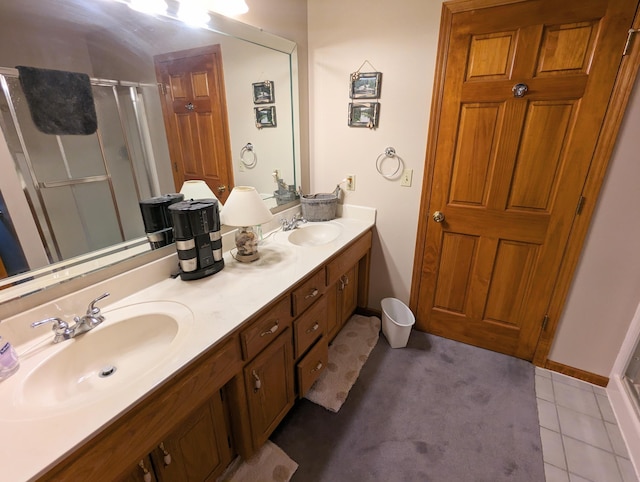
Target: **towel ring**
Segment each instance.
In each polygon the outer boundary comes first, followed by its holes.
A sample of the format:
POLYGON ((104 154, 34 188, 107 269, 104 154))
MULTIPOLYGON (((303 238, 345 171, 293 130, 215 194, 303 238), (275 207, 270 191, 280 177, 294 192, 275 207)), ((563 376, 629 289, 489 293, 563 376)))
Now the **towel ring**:
POLYGON ((404 164, 404 162, 400 156, 399 157, 393 147, 387 147, 384 152, 377 157, 376 162, 376 168, 378 172, 382 176, 387 179, 395 179, 402 168, 404 164), (394 172, 390 174, 386 174, 382 172, 382 165, 385 159, 394 157, 397 161, 397 166, 394 172))
POLYGON ((252 169, 256 166, 257 162, 257 156, 253 149, 255 149, 251 143, 247 143, 241 150, 240 155, 240 161, 243 166, 248 169, 252 169), (244 156, 248 153, 252 155, 252 161, 247 161, 244 156))

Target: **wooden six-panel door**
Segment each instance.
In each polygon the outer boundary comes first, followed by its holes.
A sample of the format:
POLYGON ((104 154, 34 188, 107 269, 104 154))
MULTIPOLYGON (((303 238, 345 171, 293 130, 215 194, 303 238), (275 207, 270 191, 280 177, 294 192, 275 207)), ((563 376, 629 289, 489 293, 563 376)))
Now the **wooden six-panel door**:
POLYGON ((419 329, 486 348, 532 360, 549 302, 622 56, 623 49, 636 7, 636 0, 591 0, 494 2, 452 1, 443 6, 439 59, 443 81, 435 97, 440 109, 432 114, 431 149, 427 156, 428 178, 423 190, 419 231, 425 236, 418 248, 419 280, 414 280, 412 298, 419 329))
POLYGON ((157 79, 163 90, 163 114, 173 171, 176 193, 180 190, 184 180, 204 180, 218 198, 224 202, 233 186, 230 139, 226 102, 221 52, 219 44, 205 47, 163 54, 154 57, 157 79))

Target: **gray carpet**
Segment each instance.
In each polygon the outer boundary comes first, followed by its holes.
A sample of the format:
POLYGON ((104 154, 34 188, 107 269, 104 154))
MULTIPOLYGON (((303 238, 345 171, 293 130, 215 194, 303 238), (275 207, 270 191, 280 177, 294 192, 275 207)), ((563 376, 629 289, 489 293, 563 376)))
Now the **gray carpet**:
POLYGON ((482 481, 541 482, 545 480, 534 385, 535 368, 528 362, 413 330, 407 348, 391 349, 382 335, 340 411, 333 413, 304 399, 300 400, 270 438, 300 465, 292 480, 300 482, 397 481, 450 482, 482 481))

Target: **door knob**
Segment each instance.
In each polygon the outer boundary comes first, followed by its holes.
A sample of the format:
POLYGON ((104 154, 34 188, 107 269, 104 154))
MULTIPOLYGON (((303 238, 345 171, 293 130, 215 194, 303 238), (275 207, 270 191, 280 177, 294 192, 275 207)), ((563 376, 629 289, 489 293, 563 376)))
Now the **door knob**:
POLYGON ((519 84, 514 85, 512 89, 512 90, 514 97, 518 98, 522 98, 528 90, 528 86, 526 84, 522 83, 517 83, 519 84))
POLYGON ((445 219, 445 215, 441 212, 439 211, 435 211, 433 215, 433 220, 437 223, 442 223, 445 219))
POLYGON ((217 188, 218 193, 222 194, 226 190, 226 186, 224 185, 222 185, 217 188))

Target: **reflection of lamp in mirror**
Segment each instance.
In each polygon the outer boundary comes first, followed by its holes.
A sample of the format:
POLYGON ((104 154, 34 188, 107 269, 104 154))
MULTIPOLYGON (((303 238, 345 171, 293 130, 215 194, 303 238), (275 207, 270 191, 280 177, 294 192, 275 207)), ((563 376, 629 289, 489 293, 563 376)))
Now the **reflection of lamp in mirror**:
POLYGON ((128 4, 131 9, 138 11, 142 13, 154 15, 159 15, 166 14, 168 7, 166 1, 162 0, 130 0, 128 4))
POLYGON ((259 258, 258 247, 258 235, 253 231, 253 226, 259 225, 269 222, 273 218, 272 214, 254 187, 246 186, 235 186, 230 194, 222 211, 221 218, 223 224, 238 227, 235 238, 237 253, 235 257, 238 261, 245 262, 250 262, 259 258))
POLYGON ((220 207, 224 206, 217 198, 209 187, 204 180, 186 180, 183 184, 179 192, 184 195, 185 199, 216 199, 218 202, 220 207))
POLYGON ((208 8, 215 12, 219 13, 226 16, 231 16, 240 15, 248 12, 248 7, 245 0, 209 0, 207 3, 208 8))

